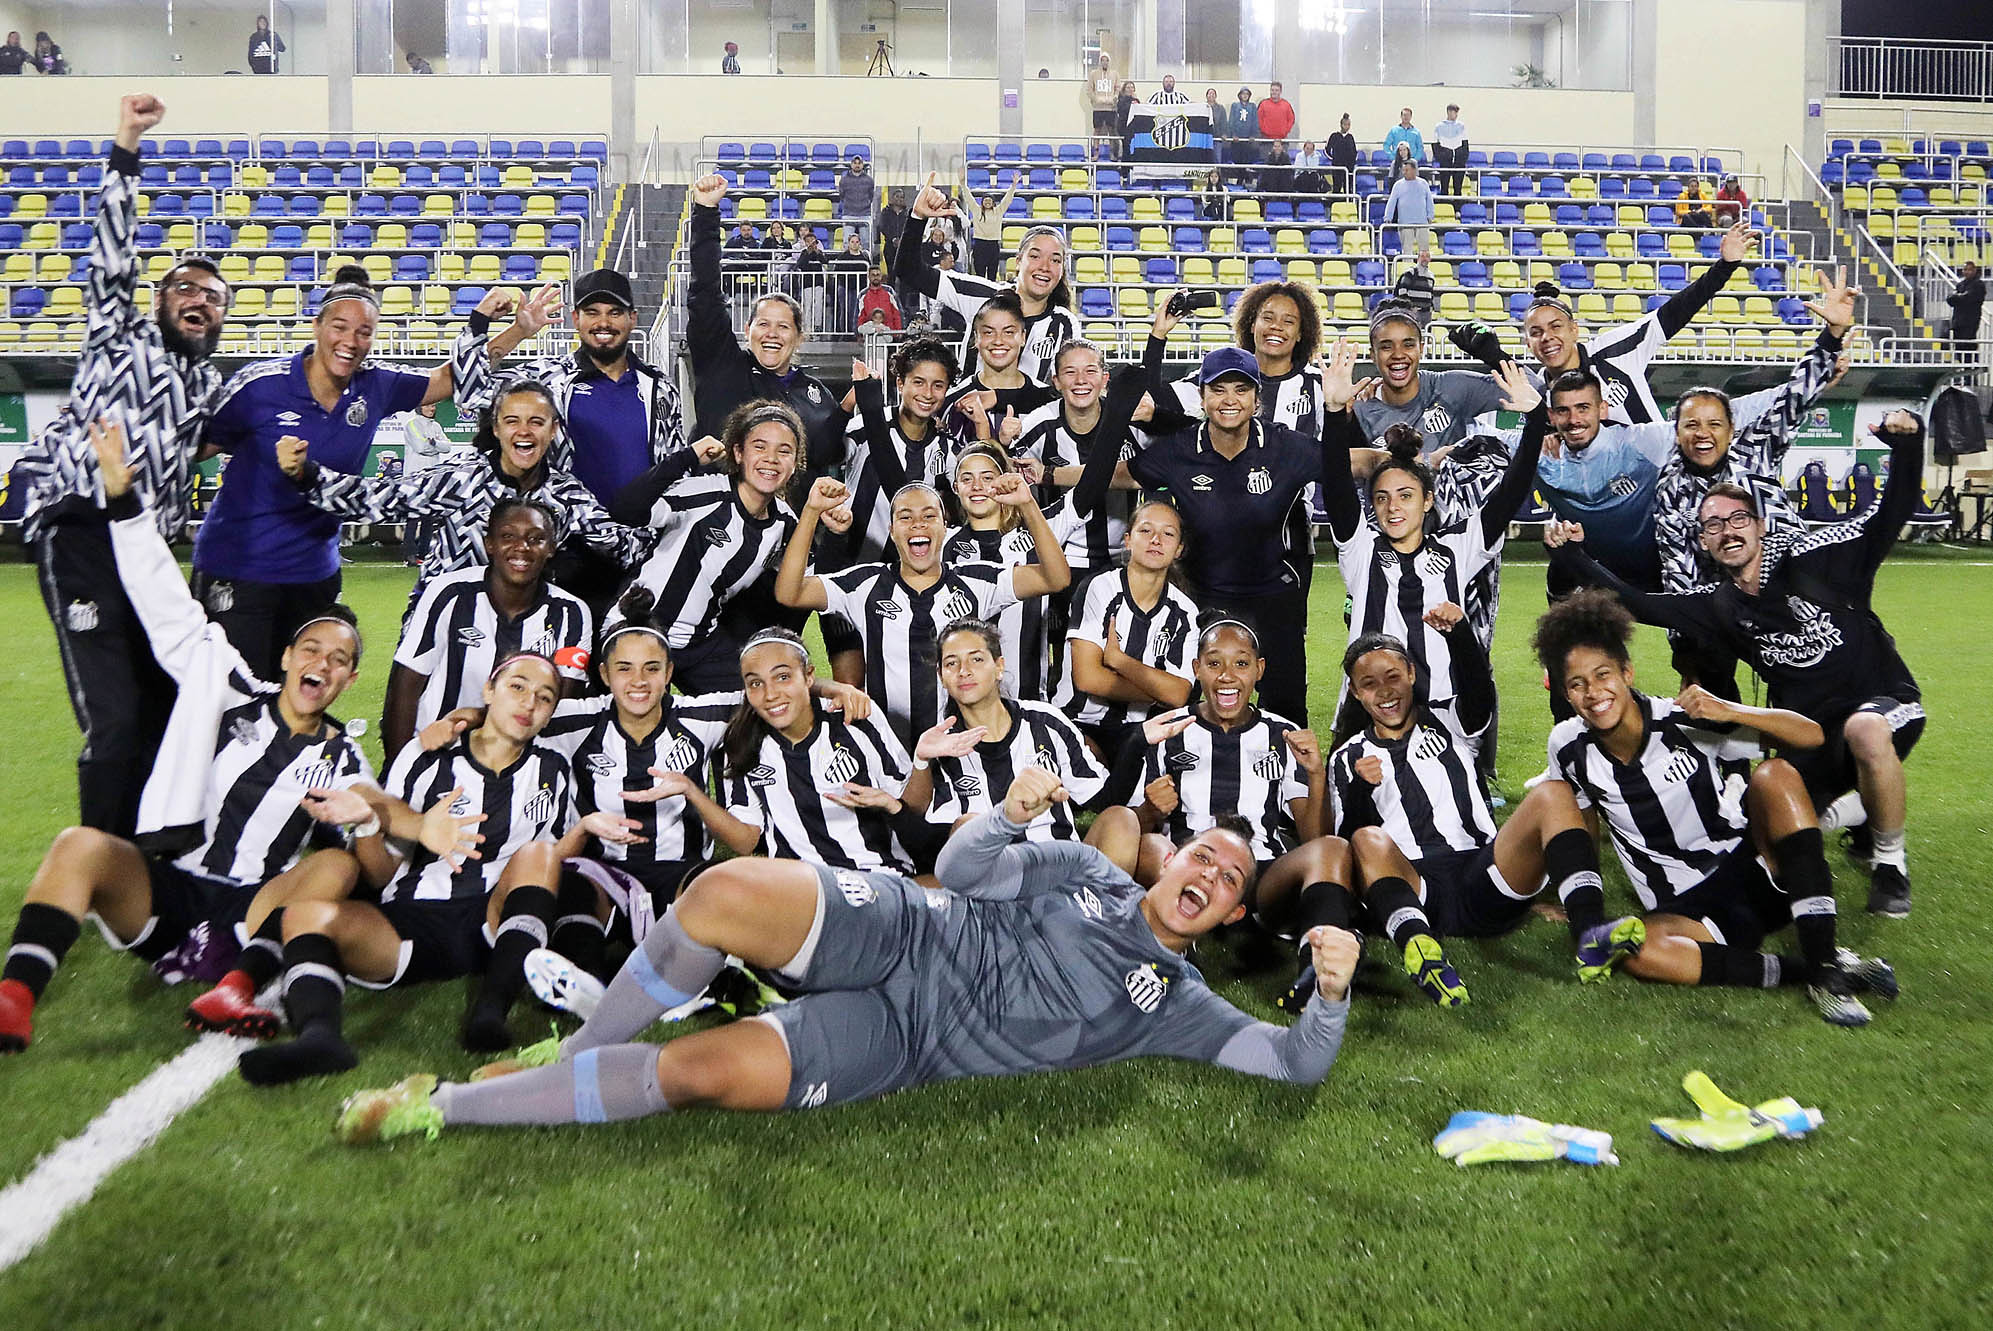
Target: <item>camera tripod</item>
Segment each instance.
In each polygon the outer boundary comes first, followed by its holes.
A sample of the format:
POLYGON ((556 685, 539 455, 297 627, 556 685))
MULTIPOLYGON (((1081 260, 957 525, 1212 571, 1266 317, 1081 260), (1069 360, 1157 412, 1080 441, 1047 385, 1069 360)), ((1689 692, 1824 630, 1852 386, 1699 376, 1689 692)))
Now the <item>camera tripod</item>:
POLYGON ((866 77, 894 77, 895 73, 890 56, 891 46, 882 38, 877 41, 866 72, 866 77))

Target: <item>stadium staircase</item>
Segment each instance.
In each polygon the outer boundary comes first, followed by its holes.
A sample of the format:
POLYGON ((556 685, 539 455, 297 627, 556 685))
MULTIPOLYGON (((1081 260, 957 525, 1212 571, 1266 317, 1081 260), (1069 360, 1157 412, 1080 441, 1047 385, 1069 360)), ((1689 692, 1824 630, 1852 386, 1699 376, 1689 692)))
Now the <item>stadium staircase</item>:
POLYGON ((631 277, 638 308, 650 314, 662 309, 669 278, 670 266, 686 204, 687 187, 682 185, 632 185, 624 187, 624 199, 613 237, 608 238, 600 263, 614 263, 618 254, 631 277))

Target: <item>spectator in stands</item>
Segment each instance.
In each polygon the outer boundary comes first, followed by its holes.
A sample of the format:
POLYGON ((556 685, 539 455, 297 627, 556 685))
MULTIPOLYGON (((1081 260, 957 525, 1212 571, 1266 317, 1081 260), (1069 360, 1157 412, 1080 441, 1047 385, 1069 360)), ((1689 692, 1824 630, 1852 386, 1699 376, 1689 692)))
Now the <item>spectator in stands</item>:
POLYGON ((789 234, 785 223, 778 219, 772 219, 763 235, 762 246, 778 261, 784 261, 791 251, 794 243, 789 234))
POLYGON ((434 71, 430 62, 413 51, 409 51, 405 54, 410 73, 418 75, 433 75, 434 71))
POLYGON ((890 191, 888 204, 882 208, 876 221, 877 248, 882 254, 895 252, 908 215, 903 188, 890 191))
POLYGON ((870 256, 857 232, 846 230, 843 247, 831 257, 830 266, 836 311, 835 329, 855 329, 857 321, 857 305, 859 293, 865 284, 865 278, 872 266, 870 256))
POLYGON ((1434 214, 1434 199, 1430 185, 1420 177, 1417 166, 1413 161, 1407 160, 1400 164, 1400 178, 1393 183, 1381 221, 1383 225, 1397 224, 1401 255, 1416 256, 1421 268, 1429 262, 1431 226, 1434 214))
POLYGON ((746 250, 761 248, 761 239, 746 220, 738 220, 734 230, 725 240, 725 249, 746 250))
POLYGON ((1985 287, 1978 263, 1969 261, 1961 265, 1958 282, 1947 300, 1951 308, 1950 334, 1955 352, 1961 359, 1971 359, 1975 354, 1985 296, 1985 287))
POLYGON ((1154 103, 1169 105, 1187 105, 1190 100, 1188 95, 1177 90, 1175 76, 1167 73, 1162 79, 1161 90, 1150 99, 1154 103))
POLYGON ((1200 215, 1206 221, 1223 221, 1227 211, 1227 199, 1225 190, 1218 170, 1214 168, 1205 172, 1197 194, 1197 202, 1200 215))
POLYGON ((1311 193, 1323 193, 1326 188, 1325 166, 1329 163, 1326 155, 1317 149, 1313 141, 1304 141, 1294 161, 1294 188, 1296 192, 1311 193))
POLYGON ((876 318, 890 331, 897 332, 904 328, 904 319, 902 310, 893 290, 887 283, 886 269, 882 266, 872 268, 868 284, 860 296, 858 314, 861 329, 876 318))
POLYGON ((1120 158, 1124 160, 1129 156, 1130 140, 1129 124, 1133 105, 1139 100, 1134 79, 1125 80, 1116 99, 1116 132, 1120 140, 1120 158))
POLYGON ((1442 196, 1460 197, 1463 193, 1463 173, 1468 161, 1469 145, 1466 127, 1458 120, 1459 104, 1448 104, 1446 119, 1434 126, 1433 160, 1441 169, 1438 175, 1439 191, 1442 196))
POLYGON ((1399 124, 1391 129, 1383 141, 1383 150, 1393 158, 1395 169, 1397 156, 1401 150, 1408 154, 1413 163, 1422 163, 1424 159, 1424 149, 1422 137, 1413 124, 1413 112, 1410 107, 1401 108, 1399 124))
POLYGON ((1257 131, 1262 139, 1277 142, 1285 148, 1284 141, 1293 133, 1296 123, 1296 114, 1292 105, 1282 94, 1282 84, 1277 81, 1270 83, 1268 96, 1257 104, 1257 131))
POLYGON ((876 206, 877 188, 876 178, 869 172, 867 158, 854 154, 838 183, 839 216, 848 230, 855 227, 869 243, 876 206))
POLYGON ((953 238, 944 220, 936 217, 931 223, 925 238, 924 262, 938 268, 943 258, 954 259, 955 247, 953 238))
POLYGON ((4 46, 0 44, 0 76, 18 76, 31 58, 29 51, 21 44, 21 35, 18 30, 8 32, 4 46))
POLYGON ((1250 89, 1242 87, 1223 121, 1214 121, 1212 128, 1214 134, 1223 133, 1228 140, 1227 160, 1236 164, 1255 164, 1260 161, 1259 146, 1254 140, 1258 132, 1257 113, 1250 89))
MULTIPOLYGON (((425 470, 455 446, 444 427, 436 418, 437 404, 432 402, 404 414, 401 420, 405 445, 402 466, 404 475, 413 475, 425 470)), ((412 517, 404 523, 403 562, 410 567, 419 567, 433 534, 434 519, 412 517)))
POLYGON ((269 17, 259 13, 254 20, 254 27, 248 39, 247 60, 252 73, 265 75, 279 73, 280 62, 279 57, 287 48, 280 35, 271 28, 269 17))
POLYGON ((45 30, 37 31, 33 62, 38 71, 45 75, 65 75, 69 72, 62 48, 52 40, 45 30))
POLYGON ((725 75, 738 75, 743 72, 738 57, 738 44, 732 41, 727 41, 724 45, 723 57, 720 72, 725 75))
POLYGON ((1096 138, 1110 137, 1119 133, 1117 99, 1117 89, 1110 68, 1110 61, 1107 52, 1101 52, 1089 77, 1088 92, 1092 118, 1092 133, 1096 138))
POLYGON ((1220 148, 1220 141, 1229 138, 1229 122, 1226 108, 1220 103, 1216 88, 1207 88, 1204 99, 1214 151, 1214 157, 1218 160, 1225 160, 1229 154, 1226 148, 1220 148))
POLYGON ((1718 224, 1726 227, 1746 219, 1750 208, 1750 200, 1742 189, 1735 175, 1725 175, 1716 196, 1714 209, 1718 224))
POLYGON ((1291 189, 1293 184, 1293 159, 1285 141, 1276 141, 1267 145, 1268 149, 1260 175, 1260 189, 1270 192, 1283 192, 1291 189))
POLYGON ((1698 178, 1691 181, 1681 197, 1674 206, 1677 226, 1693 228, 1710 228, 1716 224, 1712 207, 1715 192, 1712 186, 1705 180, 1698 178))
POLYGON ((824 250, 818 231, 813 227, 805 226, 799 229, 799 243, 789 264, 796 275, 796 289, 802 306, 804 327, 816 329, 824 328, 824 296, 831 256, 824 250))
POLYGON ((1357 159, 1357 146, 1351 128, 1351 116, 1346 112, 1341 116, 1338 131, 1327 138, 1326 148, 1329 170, 1328 182, 1332 192, 1340 194, 1349 192, 1352 186, 1357 159))
MULTIPOLYGON (((1002 281, 1002 234, 1005 216, 1024 177, 1022 172, 1013 169, 1009 188, 1001 197, 991 194, 983 195, 972 218, 971 239, 971 267, 974 274, 992 281, 1002 281)), ((964 191, 969 189, 965 178, 964 191)))

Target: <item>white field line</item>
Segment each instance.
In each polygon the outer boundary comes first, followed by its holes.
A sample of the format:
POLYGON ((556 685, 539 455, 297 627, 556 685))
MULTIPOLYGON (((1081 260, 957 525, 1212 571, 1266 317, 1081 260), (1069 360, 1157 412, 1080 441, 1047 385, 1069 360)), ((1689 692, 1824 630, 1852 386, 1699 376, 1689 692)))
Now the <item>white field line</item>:
MULTIPOLYGON (((257 1042, 223 1034, 207 1033, 110 1104, 80 1134, 47 1152, 29 1173, 0 1192, 0 1274, 26 1258, 70 1211, 88 1201, 105 1179, 139 1153, 234 1068, 240 1053, 257 1042)), ((259 997, 259 1002, 275 999, 276 986, 259 997)))

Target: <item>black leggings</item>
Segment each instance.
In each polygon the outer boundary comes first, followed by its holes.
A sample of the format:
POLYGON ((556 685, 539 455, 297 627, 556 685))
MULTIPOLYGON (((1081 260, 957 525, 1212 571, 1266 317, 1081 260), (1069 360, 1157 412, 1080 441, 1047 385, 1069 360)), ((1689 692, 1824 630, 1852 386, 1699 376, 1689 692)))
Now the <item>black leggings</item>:
POLYGON ((192 590, 254 673, 268 682, 282 679, 281 657, 298 631, 307 621, 324 614, 337 600, 343 583, 339 572, 320 582, 278 583, 218 578, 197 569, 192 580, 192 590))

